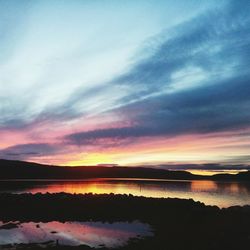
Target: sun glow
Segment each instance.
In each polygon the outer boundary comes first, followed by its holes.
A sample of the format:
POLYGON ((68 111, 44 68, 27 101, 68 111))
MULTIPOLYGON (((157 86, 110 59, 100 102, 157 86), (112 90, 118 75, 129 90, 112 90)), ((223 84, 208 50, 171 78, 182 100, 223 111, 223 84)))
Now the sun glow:
POLYGON ((92 166, 105 163, 112 163, 113 160, 111 155, 105 154, 97 153, 94 153, 90 154, 81 154, 76 157, 79 157, 79 160, 77 160, 69 161, 62 165, 69 166, 78 166, 89 165, 87 166, 94 165, 92 166))

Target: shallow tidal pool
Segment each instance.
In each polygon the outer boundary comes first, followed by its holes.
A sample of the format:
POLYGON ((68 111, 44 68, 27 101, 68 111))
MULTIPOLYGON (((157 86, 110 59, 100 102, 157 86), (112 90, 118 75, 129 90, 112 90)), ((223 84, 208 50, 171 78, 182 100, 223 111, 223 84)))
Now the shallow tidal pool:
POLYGON ((102 223, 104 222, 63 222, 54 221, 50 222, 27 222, 23 223, 15 222, 0 222, 0 247, 9 244, 13 245, 16 244, 30 244, 34 243, 39 244, 50 244, 55 245, 55 244, 72 246, 85 245, 96 248, 106 246, 104 247, 113 248, 125 245, 132 239, 142 239, 145 237, 153 236, 153 231, 150 225, 136 221, 130 223, 128 222, 102 223))

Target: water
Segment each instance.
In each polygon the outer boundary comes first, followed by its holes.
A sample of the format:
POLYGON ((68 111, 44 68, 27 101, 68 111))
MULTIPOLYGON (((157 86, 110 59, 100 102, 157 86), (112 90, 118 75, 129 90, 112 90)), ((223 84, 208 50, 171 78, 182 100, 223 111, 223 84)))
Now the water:
POLYGON ((110 248, 122 246, 132 239, 140 239, 147 236, 153 236, 151 227, 147 224, 136 221, 131 223, 125 222, 106 223, 98 222, 66 222, 64 223, 55 221, 44 223, 29 222, 25 223, 13 222, 4 223, 0 221, 0 247, 9 244, 27 244, 36 243, 55 246, 53 245, 57 244, 71 246, 87 245, 96 248, 103 246, 110 248))
POLYGON ((57 180, 43 181, 45 180, 35 181, 30 180, 22 181, 0 181, 0 192, 25 193, 23 192, 36 193, 56 193, 60 192, 75 193, 91 193, 100 194, 104 193, 125 194, 130 194, 138 196, 153 197, 165 197, 163 198, 171 197, 177 198, 192 199, 203 202, 208 205, 216 205, 220 207, 227 207, 237 205, 250 205, 250 184, 246 182, 222 182, 201 180, 193 181, 176 181, 166 180, 162 181, 156 180, 134 179, 92 179, 90 180, 73 181, 71 180, 67 181, 57 180))

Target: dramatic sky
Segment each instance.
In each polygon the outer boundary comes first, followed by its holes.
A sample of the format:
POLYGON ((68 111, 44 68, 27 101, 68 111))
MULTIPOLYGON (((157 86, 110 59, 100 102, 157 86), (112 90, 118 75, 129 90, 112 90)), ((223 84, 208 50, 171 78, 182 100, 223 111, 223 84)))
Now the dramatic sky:
POLYGON ((203 0, 128 0, 124 1, 108 0, 43 0, 39 1, 13 0, 0 0, 0 158, 25 160, 43 163, 66 165, 91 165, 105 163, 117 163, 123 165, 164 164, 209 164, 216 163, 234 165, 250 164, 250 1, 238 0, 203 0))

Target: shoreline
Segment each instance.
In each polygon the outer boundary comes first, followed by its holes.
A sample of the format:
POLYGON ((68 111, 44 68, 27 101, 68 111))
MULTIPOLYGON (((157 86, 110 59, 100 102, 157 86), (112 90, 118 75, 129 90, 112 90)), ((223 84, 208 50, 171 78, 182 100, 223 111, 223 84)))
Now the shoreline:
MULTIPOLYGON (((172 198, 153 198, 137 197, 130 195, 117 195, 111 194, 107 195, 103 194, 99 195, 91 194, 69 194, 65 193, 49 194, 12 194, 4 193, 0 195, 0 220, 3 221, 37 222, 60 221, 100 221, 104 222, 131 221, 137 220, 152 226, 155 234, 153 238, 140 240, 117 249, 128 249, 162 250, 164 246, 170 246, 166 249, 191 249, 189 250, 198 249, 208 250, 215 249, 245 249, 245 246, 250 246, 250 206, 237 206, 221 209, 215 206, 207 206, 200 202, 194 202, 192 199, 188 200, 172 198)), ((52 249, 90 249, 92 248, 71 247, 53 246, 52 249)), ((31 245, 26 248, 30 249, 31 245)))

